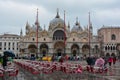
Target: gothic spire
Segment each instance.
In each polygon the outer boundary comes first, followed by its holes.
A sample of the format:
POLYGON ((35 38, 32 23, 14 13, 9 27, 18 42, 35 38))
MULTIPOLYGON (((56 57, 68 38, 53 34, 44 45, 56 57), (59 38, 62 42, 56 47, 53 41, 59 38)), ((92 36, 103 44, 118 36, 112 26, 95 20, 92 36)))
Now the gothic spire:
POLYGON ((26 27, 30 26, 29 25, 28 20, 26 23, 26 27))
POLYGON ((24 35, 23 34, 22 28, 21 27, 20 36, 24 35))
POLYGON ((44 25, 44 32, 46 27, 44 23, 44 25))
POLYGON ((68 21, 68 28, 70 28, 70 23, 68 21))
POLYGON ((77 16, 76 19, 76 25, 79 25, 78 18, 77 16))
POLYGON ((59 8, 57 8, 57 13, 56 18, 60 18, 59 13, 59 8))

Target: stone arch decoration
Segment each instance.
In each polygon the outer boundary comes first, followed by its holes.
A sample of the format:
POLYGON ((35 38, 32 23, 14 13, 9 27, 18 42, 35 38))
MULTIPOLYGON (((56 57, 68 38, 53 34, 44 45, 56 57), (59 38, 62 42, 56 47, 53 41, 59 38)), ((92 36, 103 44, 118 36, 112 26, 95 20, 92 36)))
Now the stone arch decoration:
POLYGON ((36 45, 32 44, 31 43, 28 47, 28 49, 29 53, 33 53, 31 54, 36 53, 37 49, 36 45))
POLYGON ((106 53, 106 57, 110 57, 110 54, 108 53, 106 53))
POLYGON ((87 44, 86 44, 82 46, 82 51, 83 55, 88 55, 89 53, 90 46, 87 44))
POLYGON ((79 55, 79 46, 77 44, 73 44, 71 47, 71 50, 72 56, 77 56, 78 53, 79 55))
POLYGON ((62 56, 64 52, 64 42, 60 41, 57 41, 54 45, 54 52, 56 56, 62 56))
POLYGON ((44 44, 41 44, 40 47, 40 54, 42 54, 42 56, 47 56, 48 52, 48 45, 44 44))

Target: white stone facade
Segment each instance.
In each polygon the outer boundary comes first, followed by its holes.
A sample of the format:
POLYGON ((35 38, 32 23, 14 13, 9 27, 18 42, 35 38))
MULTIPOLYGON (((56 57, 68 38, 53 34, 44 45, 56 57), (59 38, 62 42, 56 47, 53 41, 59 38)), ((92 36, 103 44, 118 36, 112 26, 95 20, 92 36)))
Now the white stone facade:
POLYGON ((19 54, 19 45, 18 45, 20 41, 20 39, 21 39, 19 35, 13 34, 2 34, 4 35, 0 35, 0 49, 1 55, 4 51, 8 50, 12 51, 16 54, 15 55, 19 54))

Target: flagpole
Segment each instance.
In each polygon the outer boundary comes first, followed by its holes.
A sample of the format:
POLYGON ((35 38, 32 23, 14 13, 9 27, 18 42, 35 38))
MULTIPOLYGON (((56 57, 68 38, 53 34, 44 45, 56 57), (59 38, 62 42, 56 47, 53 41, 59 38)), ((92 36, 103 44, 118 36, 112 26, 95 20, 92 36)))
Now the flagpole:
POLYGON ((36 44, 37 48, 36 57, 38 57, 38 25, 39 27, 38 18, 38 10, 37 8, 37 13, 36 20, 35 25, 36 23, 36 44))
POLYGON ((66 52, 66 32, 65 19, 65 9, 64 11, 64 55, 66 55, 65 50, 66 52))
POLYGON ((90 49, 91 51, 90 46, 90 11, 89 13, 89 19, 88 23, 89 21, 88 27, 89 25, 89 56, 91 56, 90 49))

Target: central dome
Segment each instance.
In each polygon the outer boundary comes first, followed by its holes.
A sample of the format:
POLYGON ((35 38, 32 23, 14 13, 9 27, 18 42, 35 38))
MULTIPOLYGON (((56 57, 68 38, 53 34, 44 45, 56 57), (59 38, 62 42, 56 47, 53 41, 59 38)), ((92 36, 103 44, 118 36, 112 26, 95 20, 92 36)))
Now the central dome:
POLYGON ((50 24, 49 29, 54 29, 54 28, 59 26, 62 27, 63 26, 64 28, 64 20, 60 18, 59 14, 58 10, 57 13, 56 17, 52 20, 51 19, 49 26, 50 24))
POLYGON ((54 19, 50 21, 50 25, 53 26, 57 26, 59 24, 64 24, 64 20, 63 20, 60 18, 54 18, 54 19))

